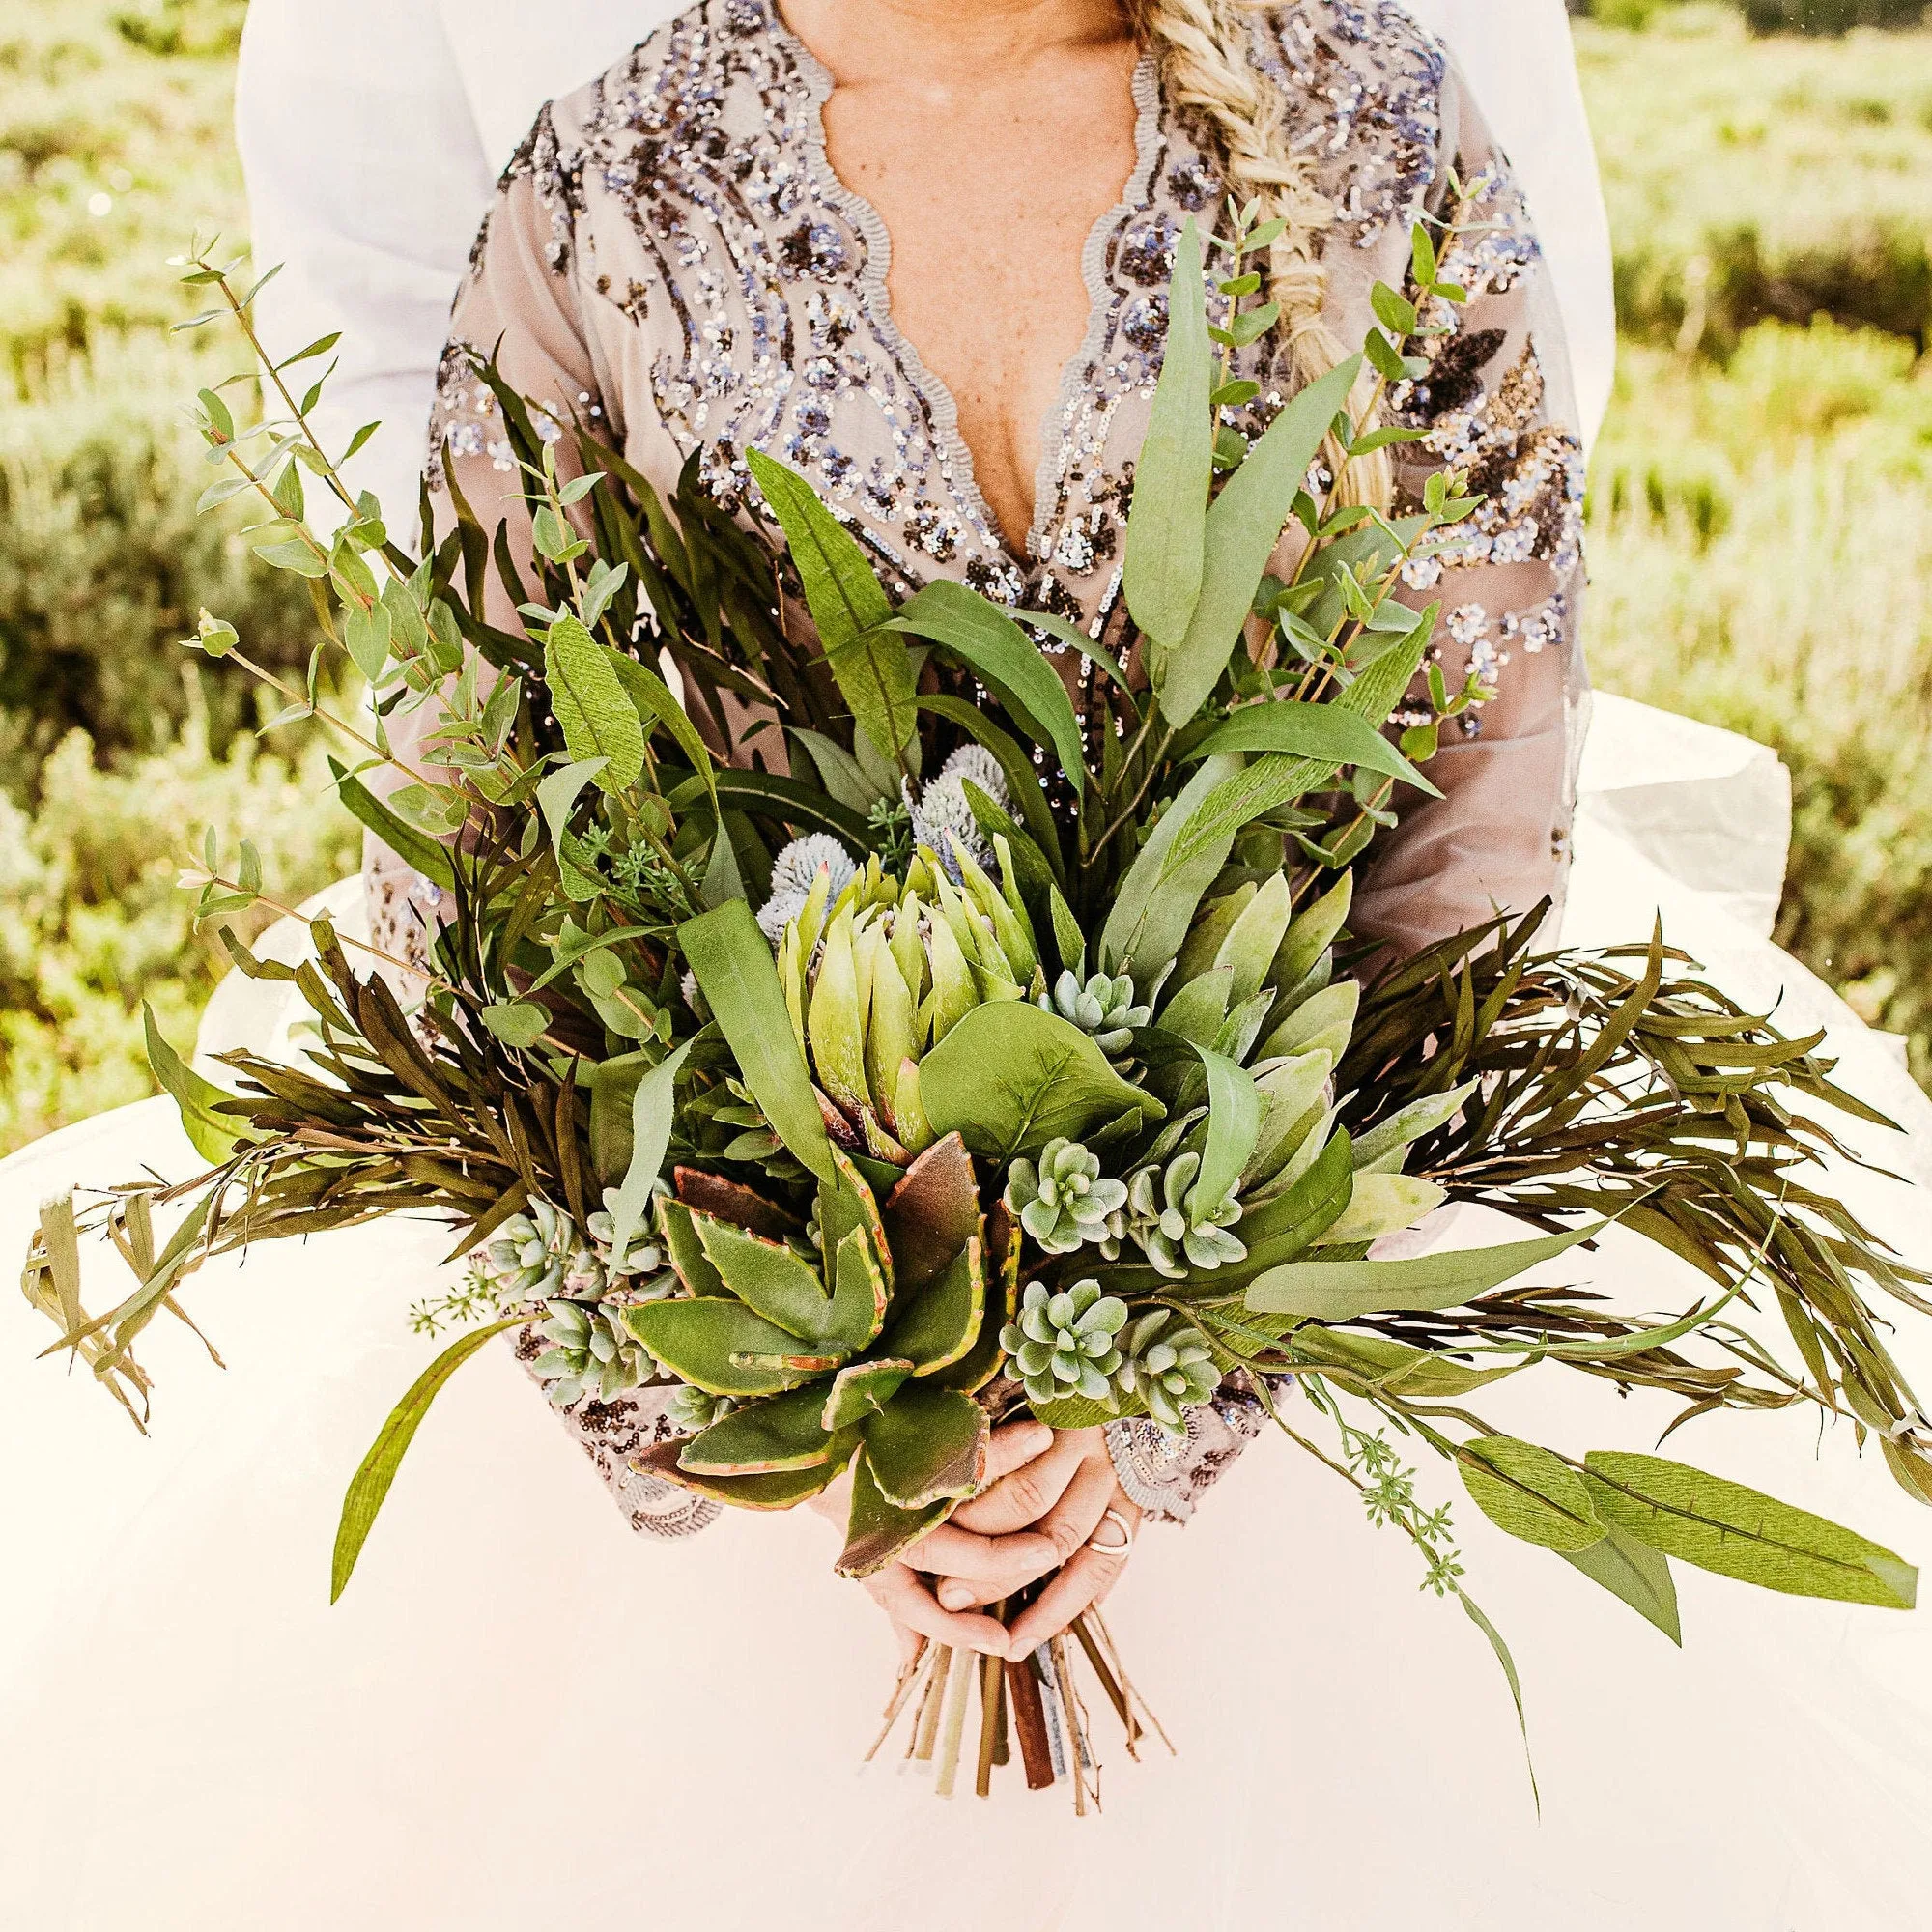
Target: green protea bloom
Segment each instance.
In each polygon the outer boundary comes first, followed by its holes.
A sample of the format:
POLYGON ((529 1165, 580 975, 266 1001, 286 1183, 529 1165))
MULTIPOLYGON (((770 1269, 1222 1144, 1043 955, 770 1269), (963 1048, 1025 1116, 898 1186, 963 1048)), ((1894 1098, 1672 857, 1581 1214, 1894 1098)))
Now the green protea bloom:
POLYGON ((1195 1184, 1201 1163, 1201 1153, 1190 1150, 1176 1155, 1163 1171, 1148 1166, 1133 1176, 1128 1187, 1126 1231, 1157 1271, 1175 1280, 1188 1272, 1181 1260, 1196 1269, 1210 1270, 1246 1259, 1247 1248, 1230 1231, 1240 1221, 1242 1209, 1236 1190, 1231 1189, 1225 1201, 1211 1206, 1202 1200, 1195 1184))
POLYGON ((1151 1007, 1135 1003, 1135 984, 1130 975, 1094 975, 1083 984, 1072 971, 1062 972, 1050 994, 1042 994, 1037 1004, 1086 1031, 1111 1059, 1119 1060, 1130 1052, 1133 1030, 1150 1024, 1151 1007))
POLYGON ((1156 1310, 1142 1317, 1123 1337, 1123 1358, 1114 1379, 1122 1394, 1139 1397, 1151 1418, 1171 1435, 1186 1434, 1185 1409, 1208 1405, 1220 1385, 1221 1375, 1209 1346, 1201 1332, 1172 1311, 1156 1310))
POLYGON ((1061 1138, 1048 1142, 1037 1164, 1023 1157, 1012 1162, 1004 1203, 1040 1248, 1048 1254, 1071 1253, 1085 1243, 1103 1243, 1110 1236, 1109 1222, 1127 1203, 1127 1187, 1121 1181, 1101 1179, 1101 1162, 1081 1144, 1061 1138))
POLYGON ((1017 1321, 1005 1325, 1000 1338, 1034 1403, 1044 1404, 1079 1395, 1097 1401, 1112 1401, 1112 1382, 1123 1360, 1115 1342, 1129 1317, 1125 1302, 1103 1294, 1098 1281, 1089 1278, 1062 1293, 1050 1293, 1043 1282, 1027 1285, 1017 1321))
POLYGON ((612 1319, 614 1312, 597 1304, 555 1298, 548 1302, 549 1317, 539 1332, 554 1345, 532 1366, 554 1406, 568 1407, 585 1394, 606 1402, 644 1381, 655 1370, 646 1350, 612 1319))

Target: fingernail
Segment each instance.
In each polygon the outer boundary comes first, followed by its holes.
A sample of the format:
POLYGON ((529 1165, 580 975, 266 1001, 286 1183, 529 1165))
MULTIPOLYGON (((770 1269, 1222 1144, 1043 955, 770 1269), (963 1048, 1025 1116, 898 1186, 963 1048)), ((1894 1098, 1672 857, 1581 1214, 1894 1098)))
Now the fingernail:
POLYGON ((965 1607, 971 1601, 973 1592, 961 1583, 944 1584, 939 1593, 939 1599, 943 1606, 952 1611, 965 1607))

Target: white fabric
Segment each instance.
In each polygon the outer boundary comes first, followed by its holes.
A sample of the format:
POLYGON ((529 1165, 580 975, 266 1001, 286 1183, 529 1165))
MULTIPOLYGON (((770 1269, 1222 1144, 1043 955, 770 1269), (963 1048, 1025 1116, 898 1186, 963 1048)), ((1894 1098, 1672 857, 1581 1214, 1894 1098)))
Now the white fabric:
MULTIPOLYGON (((327 1559, 342 1490, 388 1407, 431 1355, 401 1316, 433 1283, 441 1232, 399 1223, 258 1253, 199 1280, 193 1301, 231 1366, 217 1375, 186 1333, 162 1321, 145 1347, 160 1387, 153 1440, 40 1350, 50 1331, 16 1300, 0 1305, 0 1424, 14 1479, 0 1492, 1 1924, 40 1932, 338 1932, 345 1926, 543 1932, 581 1923, 833 1932, 1091 1932, 1283 1923, 1321 1932, 1841 1932, 1921 1923, 1932 1861, 1932 1650, 1924 1618, 1771 1597, 1683 1569, 1684 1653, 1549 1556, 1502 1538, 1463 1499, 1456 1510, 1471 1589, 1513 1642, 1523 1682, 1545 1809, 1536 1819, 1509 1701, 1481 1637, 1454 1609, 1417 1592, 1412 1554, 1299 1451, 1265 1437, 1213 1493, 1189 1530, 1145 1536, 1110 1613, 1130 1663, 1183 1751, 1135 1767, 1107 1739, 1104 1817, 1077 1824, 1064 1792, 937 1802, 920 1776, 855 1770, 893 1670, 885 1627, 857 1591, 832 1578, 830 1534, 811 1517, 737 1517, 677 1545, 635 1537, 503 1350, 462 1372, 426 1424, 342 1605, 327 1607, 327 1559)), ((1902 1166, 1932 1150, 1932 1111, 1844 1007, 1779 953, 1586 814, 1568 930, 1577 940, 1629 938, 1662 906, 1671 936, 1704 949, 1724 983, 1831 1022, 1852 1084, 1913 1120, 1917 1144, 1862 1128, 1858 1140, 1902 1166)), ((1674 1442, 1695 1460, 1925 1555, 1928 1520, 1835 1431, 1818 1452, 1804 1418, 1719 1417, 1674 1442)), ((88 1122, 0 1165, 0 1251, 19 1252, 40 1197, 72 1183, 194 1170, 165 1101, 88 1122)), ((1498 1424, 1573 1448, 1651 1446, 1669 1410, 1576 1378, 1533 1375, 1483 1403, 1498 1424)), ((1634 1237, 1563 1273, 1660 1309, 1688 1306, 1700 1282, 1634 1237)), ((1840 1171, 1830 1179, 1920 1260, 1932 1245, 1925 1193, 1840 1171)), ((1932 1329, 1918 1321, 1899 1339, 1905 1368, 1932 1386, 1932 1329)), ((1463 1216, 1453 1244, 1494 1237, 1463 1216)))
MULTIPOLYGON (((679 9, 673 0, 252 0, 242 45, 237 114, 258 260, 285 265, 260 301, 265 335, 284 354, 339 329, 341 361, 321 424, 337 450, 364 421, 386 425, 352 469, 356 486, 373 490, 402 528, 412 530, 424 435, 451 300, 497 174, 546 100, 590 79, 679 9)), ((1615 348, 1607 227, 1562 0, 1413 0, 1414 17, 1446 37, 1526 188, 1561 302, 1586 439, 1595 437, 1609 396, 1615 348)))

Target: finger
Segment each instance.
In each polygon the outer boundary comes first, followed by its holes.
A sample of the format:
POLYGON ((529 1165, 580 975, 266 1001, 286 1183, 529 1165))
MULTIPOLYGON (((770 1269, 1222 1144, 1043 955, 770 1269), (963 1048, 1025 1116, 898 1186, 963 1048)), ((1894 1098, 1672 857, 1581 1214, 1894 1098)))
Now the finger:
POLYGON ((1005 1425, 992 1432, 988 1470, 986 1480, 988 1486, 1005 1478, 1051 1450, 1056 1439, 1054 1431, 1046 1424, 1028 1418, 1019 1422, 1005 1425))
POLYGON ((894 1621, 940 1644, 998 1656, 1007 1655, 1007 1631, 994 1618, 974 1614, 957 1614, 944 1610, 912 1572, 897 1564, 866 1582, 867 1591, 894 1621))
POLYGON ((1087 1548, 1066 1564, 1035 1603, 1023 1612, 1010 1629, 1007 1657, 1020 1660, 1045 1642, 1064 1633, 1080 1614, 1104 1599, 1125 1569, 1124 1555, 1087 1548))
MULTIPOLYGON (((974 1601, 992 1602, 1040 1576, 1062 1559, 1062 1554, 1046 1537, 1036 1531, 1021 1531, 1009 1536, 990 1538, 956 1529, 950 1523, 935 1530, 905 1552, 901 1560, 914 1570, 986 1587, 986 1593, 974 1601)), ((948 1600, 942 1583, 940 1600, 950 1607, 959 1607, 948 1600)))
POLYGON ((1062 1498, 1033 1531, 989 1540, 994 1550, 1015 1549, 1014 1559, 1000 1572, 996 1581, 975 1578, 971 1571, 948 1569, 949 1577, 935 1587, 941 1606, 955 1612, 996 1602, 1071 1559, 1094 1534, 1117 1493, 1117 1478, 1109 1461, 1083 1462, 1062 1498))
POLYGON ((1084 1463, 1059 1502, 1037 1525, 1037 1532, 1050 1542, 1061 1564, 1069 1561, 1092 1537, 1118 1491, 1118 1478, 1109 1459, 1084 1463))
POLYGON ((1084 1461, 1094 1455, 1096 1442, 1104 1458, 1104 1444, 1099 1432, 1060 1432, 1048 1451, 973 1498, 954 1513, 952 1520, 961 1527, 983 1535, 1002 1535, 1033 1526, 1057 1503, 1084 1461))
POLYGON ((924 1651, 926 1639, 923 1636, 895 1619, 890 1619, 899 1657, 899 1669, 902 1677, 911 1669, 924 1651))

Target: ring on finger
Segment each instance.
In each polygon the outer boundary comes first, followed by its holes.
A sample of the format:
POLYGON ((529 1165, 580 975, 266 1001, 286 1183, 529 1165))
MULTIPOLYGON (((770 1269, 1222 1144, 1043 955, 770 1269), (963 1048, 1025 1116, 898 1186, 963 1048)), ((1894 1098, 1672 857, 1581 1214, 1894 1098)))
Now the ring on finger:
POLYGON ((1130 1553, 1135 1541, 1135 1530, 1122 1512, 1110 1506, 1105 1512, 1085 1547, 1095 1553, 1124 1561, 1130 1553))

